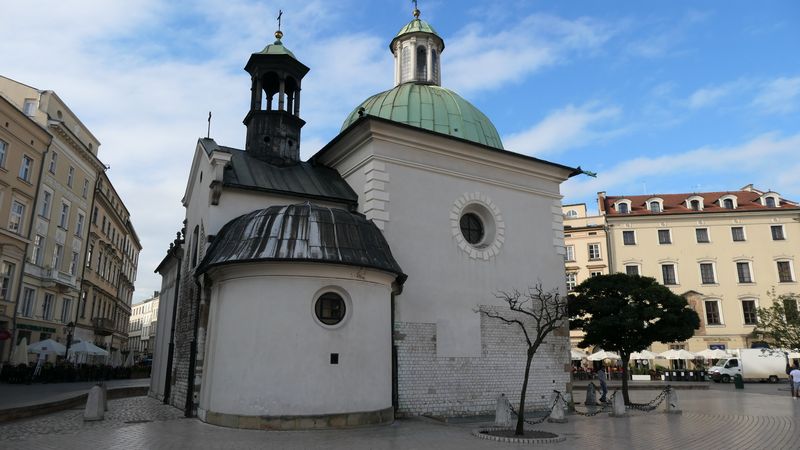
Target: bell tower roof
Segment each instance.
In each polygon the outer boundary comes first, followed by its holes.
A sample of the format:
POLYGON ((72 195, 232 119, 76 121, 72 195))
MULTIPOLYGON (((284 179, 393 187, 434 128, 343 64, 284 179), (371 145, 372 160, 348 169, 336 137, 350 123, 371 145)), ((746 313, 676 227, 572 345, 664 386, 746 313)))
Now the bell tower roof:
POLYGON ((407 35, 417 33, 426 33, 435 36, 441 44, 441 50, 444 50, 444 42, 442 38, 428 22, 419 18, 420 14, 419 9, 415 9, 413 13, 415 18, 413 19, 403 27, 399 31, 390 43, 390 49, 394 53, 395 43, 407 35))
POLYGON ((295 55, 287 48, 283 44, 281 40, 283 33, 280 31, 276 31, 275 35, 276 39, 272 44, 268 44, 261 52, 257 52, 256 54, 273 55, 287 55, 294 59, 297 59, 295 55))

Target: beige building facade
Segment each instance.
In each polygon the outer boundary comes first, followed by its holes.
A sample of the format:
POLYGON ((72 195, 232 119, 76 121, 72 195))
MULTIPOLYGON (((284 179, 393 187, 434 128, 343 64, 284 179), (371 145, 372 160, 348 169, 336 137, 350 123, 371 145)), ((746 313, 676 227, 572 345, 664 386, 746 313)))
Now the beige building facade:
POLYGON ((36 196, 44 157, 50 144, 51 137, 43 127, 29 118, 12 102, 0 94, 0 334, 0 362, 6 358, 13 347, 13 329, 16 301, 21 291, 21 284, 25 257, 31 242, 29 238, 33 223, 36 196))
POLYGON ((800 293, 797 270, 800 259, 800 206, 772 191, 761 191, 749 185, 737 191, 676 194, 621 196, 607 196, 603 191, 598 194, 599 214, 604 217, 608 236, 610 271, 653 277, 677 294, 684 295, 701 318, 701 327, 691 339, 684 343, 654 344, 652 350, 660 352, 673 346, 695 352, 710 348, 744 348, 754 344, 750 335, 756 324, 756 307, 767 307, 772 303, 769 294, 773 289, 776 294, 800 293))
POLYGON ((571 290, 578 284, 590 277, 609 273, 609 265, 604 218, 600 216, 589 216, 586 204, 569 204, 562 206, 564 229, 565 253, 564 257, 566 274, 567 289, 571 290))
POLYGON ((130 317, 129 338, 129 350, 133 351, 136 359, 138 360, 143 358, 152 357, 156 346, 156 331, 158 324, 158 315, 160 296, 157 290, 151 298, 145 300, 140 303, 133 305, 132 312, 130 317))
MULTIPOLYGON (((107 168, 98 157, 99 141, 59 97, 55 92, 35 88, 0 75, 0 96, 17 111, 15 117, 1 123, 0 139, 8 145, 7 155, 8 165, 27 154, 33 158, 27 183, 4 190, 2 201, 8 199, 15 224, 11 225, 11 217, 5 218, 11 228, 18 229, 24 246, 16 245, 26 257, 16 265, 13 257, 4 258, 20 277, 9 285, 11 292, 0 303, 0 309, 5 306, 9 332, 15 343, 26 337, 29 343, 51 338, 68 345, 72 338, 92 341, 105 347, 121 348, 103 337, 106 330, 115 335, 118 343, 124 343, 140 245, 130 222, 127 211, 105 175, 107 168), (99 323, 93 320, 92 311, 84 284, 84 270, 89 258, 91 220, 100 215, 101 207, 108 220, 116 219, 107 237, 117 256, 112 272, 103 279, 110 282, 102 286, 115 300, 116 309, 112 308, 108 317, 117 321, 99 323), (28 124, 22 127, 20 117, 24 117, 28 124), (17 219, 21 210, 27 217, 17 219)), ((2 359, 8 358, 11 345, 3 349, 2 359)), ((11 185, 4 177, 7 172, 0 171, 0 182, 11 185)), ((7 321, 0 312, 0 331, 7 321)), ((25 182, 15 167, 13 176, 25 182)), ((4 265, 5 273, 12 272, 8 265, 4 265)))

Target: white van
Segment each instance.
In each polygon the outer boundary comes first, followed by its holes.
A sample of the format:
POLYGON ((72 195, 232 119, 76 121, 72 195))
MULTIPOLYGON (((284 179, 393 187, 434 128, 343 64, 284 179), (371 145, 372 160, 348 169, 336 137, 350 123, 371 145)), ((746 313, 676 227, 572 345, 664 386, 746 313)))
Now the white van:
POLYGON ((727 383, 731 381, 737 373, 741 375, 744 381, 767 381, 775 383, 786 376, 785 371, 787 359, 782 351, 771 349, 741 349, 733 351, 736 356, 721 361, 708 371, 713 381, 727 383))

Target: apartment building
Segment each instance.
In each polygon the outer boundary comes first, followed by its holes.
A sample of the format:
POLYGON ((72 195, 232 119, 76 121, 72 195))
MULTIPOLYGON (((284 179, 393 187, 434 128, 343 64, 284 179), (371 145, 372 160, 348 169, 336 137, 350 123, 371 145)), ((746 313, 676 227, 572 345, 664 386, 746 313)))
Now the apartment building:
MULTIPOLYGON (((700 316, 702 325, 693 338, 684 343, 671 343, 672 347, 683 347, 690 351, 698 351, 709 348, 728 348, 749 347, 753 343, 750 335, 757 321, 756 308, 769 306, 771 301, 768 294, 773 288, 776 294, 800 292, 796 269, 800 256, 800 204, 783 198, 778 192, 763 191, 748 185, 737 191, 619 196, 609 196, 604 192, 598 193, 598 208, 605 221, 608 243, 610 272, 623 272, 653 277, 676 293, 685 296, 700 316)), ((667 350, 669 343, 653 345, 653 351, 667 350)))
POLYGON ((133 289, 141 245, 130 221, 130 214, 105 173, 101 172, 96 186, 90 221, 81 298, 81 309, 76 321, 75 336, 84 340, 92 340, 97 344, 110 349, 121 349, 128 348, 128 337, 133 289))
POLYGON ((4 359, 10 352, 13 347, 13 328, 16 306, 16 300, 19 296, 25 257, 31 243, 30 238, 33 227, 37 189, 41 173, 43 159, 51 142, 51 137, 45 129, 25 115, 21 109, 0 94, 0 360, 4 359))
MULTIPOLYGON (((0 76, 0 162, 0 221, 9 225, 0 231, 0 239, 12 238, 17 243, 2 246, 3 288, 0 293, 0 339, 8 335, 15 343, 26 337, 29 343, 51 338, 66 344, 73 338, 92 341, 101 346, 112 349, 124 347, 140 245, 126 208, 106 176, 107 168, 98 157, 99 141, 54 91, 43 90, 0 76), (102 250, 102 275, 97 275, 97 256, 102 250), (91 302, 97 293, 97 304, 91 302)), ((8 359, 12 345, 0 346, 0 359, 8 359)))
POLYGON ((145 358, 152 358, 156 342, 156 331, 158 324, 158 313, 160 296, 157 290, 151 298, 145 300, 133 306, 132 314, 130 317, 130 334, 129 349, 132 350, 138 359, 145 358))
POLYGON ((609 266, 604 216, 589 216, 585 204, 562 205, 565 245, 565 264, 567 289, 571 290, 578 284, 590 277, 609 273, 609 266))

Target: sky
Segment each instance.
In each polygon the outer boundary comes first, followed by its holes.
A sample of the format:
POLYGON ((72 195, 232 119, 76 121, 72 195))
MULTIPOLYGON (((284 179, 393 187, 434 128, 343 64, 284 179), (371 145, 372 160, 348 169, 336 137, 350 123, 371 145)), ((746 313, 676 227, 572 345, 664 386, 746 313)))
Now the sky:
MULTIPOLYGON (((446 47, 441 56, 442 85, 457 92, 484 112, 499 130, 505 149, 598 173, 597 177, 577 176, 562 184, 563 203, 584 203, 595 211, 597 191, 618 195, 736 190, 750 183, 800 201, 800 1, 701 1, 640 2, 494 0, 490 2, 419 0, 422 16, 443 37, 446 47)), ((242 122, 249 106, 249 75, 242 69, 250 55, 274 40, 277 11, 283 10, 283 42, 312 71, 303 79, 301 157, 308 158, 336 135, 349 112, 370 95, 393 87, 393 61, 387 44, 411 18, 412 2, 405 0, 279 0, 113 0, 0 1, 0 74, 35 87, 56 91, 101 142, 99 157, 111 167, 107 174, 124 200, 143 245, 134 300, 142 300, 160 288, 160 277, 153 273, 183 221, 182 197, 197 139, 206 135, 208 111, 212 111, 211 136, 220 144, 243 149, 246 130, 242 122)))

